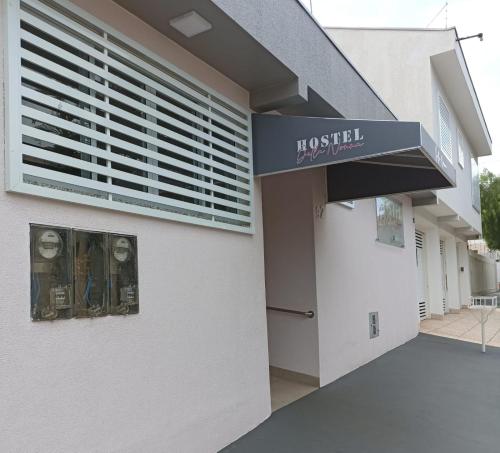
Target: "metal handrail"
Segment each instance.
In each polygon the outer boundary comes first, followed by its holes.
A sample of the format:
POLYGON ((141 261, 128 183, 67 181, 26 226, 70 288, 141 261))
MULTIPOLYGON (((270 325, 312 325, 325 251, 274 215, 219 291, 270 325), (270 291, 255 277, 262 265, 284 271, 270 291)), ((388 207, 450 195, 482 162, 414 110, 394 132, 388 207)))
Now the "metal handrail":
POLYGON ((270 306, 266 306, 267 311, 268 310, 282 312, 304 316, 310 319, 315 317, 314 311, 311 310, 307 311, 301 311, 289 309, 274 307, 270 306))

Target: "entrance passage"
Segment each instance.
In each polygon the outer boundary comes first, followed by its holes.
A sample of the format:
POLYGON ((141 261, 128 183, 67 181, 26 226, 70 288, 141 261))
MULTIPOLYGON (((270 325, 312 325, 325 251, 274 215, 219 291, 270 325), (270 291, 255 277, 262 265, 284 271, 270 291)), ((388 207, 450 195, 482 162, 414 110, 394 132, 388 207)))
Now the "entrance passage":
POLYGON ((263 177, 262 185, 267 321, 271 395, 273 410, 278 409, 308 394, 319 386, 319 360, 315 257, 312 187, 314 179, 314 170, 310 170, 263 177))

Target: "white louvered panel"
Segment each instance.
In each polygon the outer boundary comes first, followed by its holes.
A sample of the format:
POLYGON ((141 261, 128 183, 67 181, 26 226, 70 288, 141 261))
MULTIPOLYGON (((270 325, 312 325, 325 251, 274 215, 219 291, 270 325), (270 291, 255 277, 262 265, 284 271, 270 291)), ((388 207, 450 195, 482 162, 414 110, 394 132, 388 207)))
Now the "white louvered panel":
POLYGON ((415 229, 417 266, 417 292, 419 316, 421 320, 425 319, 429 317, 429 308, 427 292, 427 278, 426 274, 425 251, 425 237, 424 233, 415 229))
POLYGON ((453 162, 452 141, 450 118, 450 114, 448 109, 443 99, 439 96, 439 122, 440 144, 441 149, 451 163, 453 162))
POLYGON ((421 300, 420 302, 419 300, 419 314, 420 320, 422 320, 428 318, 427 305, 427 304, 425 300, 421 300))
POLYGON ((423 247, 424 235, 425 234, 417 230, 415 230, 416 247, 422 249, 423 247))
POLYGON ((250 113, 220 96, 152 53, 63 0, 46 1, 26 0, 21 2, 21 9, 9 14, 19 14, 18 39, 17 61, 21 86, 22 106, 13 108, 23 125, 10 128, 22 136, 22 145, 16 148, 17 157, 10 156, 10 190, 159 217, 247 232, 253 232, 253 184, 250 113))
MULTIPOLYGON (((204 114, 226 126, 236 129, 248 139, 249 133, 245 118, 246 114, 230 106, 224 106, 225 103, 218 98, 210 95, 208 89, 201 88, 199 83, 191 82, 180 75, 180 71, 173 73, 177 68, 167 68, 168 63, 164 61, 160 57, 153 55, 154 61, 148 63, 151 57, 144 54, 149 52, 136 43, 129 43, 133 46, 129 51, 125 43, 111 34, 105 34, 101 36, 65 15, 50 7, 42 4, 37 0, 24 0, 23 3, 35 8, 37 12, 48 14, 60 23, 64 23, 73 31, 78 34, 78 48, 84 45, 84 41, 80 41, 82 38, 101 46, 107 52, 99 53, 101 61, 108 54, 116 59, 112 65, 121 68, 125 67, 118 62, 117 57, 126 60, 127 66, 126 72, 134 68, 140 71, 141 77, 146 77, 152 86, 157 84, 154 80, 155 75, 175 86, 180 79, 183 84, 184 95, 179 95, 178 91, 160 82, 161 89, 175 100, 187 107, 197 109, 201 108, 205 109, 204 114), (143 71, 143 67, 154 78, 148 78, 148 73, 143 71), (161 68, 158 67, 158 61, 162 61, 161 68), (137 52, 145 52, 137 57, 137 52)), ((94 52, 94 46, 84 46, 89 51, 94 52)), ((67 2, 54 0, 54 4, 67 4, 67 2)), ((70 36, 65 35, 65 39, 71 39, 70 36)), ((28 16, 31 23, 33 16, 28 16)), ((109 27, 103 26, 103 30, 109 27)), ((128 39, 121 36, 120 39, 128 39)), ((116 37, 121 34, 115 33, 116 37)))

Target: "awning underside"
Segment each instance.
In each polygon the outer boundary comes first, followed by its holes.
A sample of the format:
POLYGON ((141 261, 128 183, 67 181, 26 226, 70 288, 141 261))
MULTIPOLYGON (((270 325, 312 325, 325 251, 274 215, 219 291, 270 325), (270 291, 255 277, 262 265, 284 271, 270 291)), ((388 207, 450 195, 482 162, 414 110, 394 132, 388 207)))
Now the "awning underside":
POLYGON ((343 201, 402 193, 413 194, 455 186, 455 168, 418 122, 355 120, 267 115, 253 115, 254 175, 262 176, 323 166, 326 170, 329 202, 343 201))
POLYGON ((439 171, 425 153, 418 149, 416 149, 387 155, 336 164, 328 165, 327 170, 328 202, 344 201, 379 196, 402 193, 412 193, 436 189, 453 187, 452 183, 439 171))

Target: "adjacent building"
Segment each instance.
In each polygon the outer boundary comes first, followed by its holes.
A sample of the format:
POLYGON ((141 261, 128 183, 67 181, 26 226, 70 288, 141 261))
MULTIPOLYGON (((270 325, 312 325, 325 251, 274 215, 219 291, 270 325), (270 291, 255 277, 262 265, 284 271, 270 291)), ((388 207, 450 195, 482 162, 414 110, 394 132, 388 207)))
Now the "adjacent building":
MULTIPOLYGON (((400 29, 334 28, 327 31, 366 78, 382 96, 400 120, 418 120, 422 123, 446 156, 445 164, 456 169, 456 188, 420 194, 413 202, 417 253, 417 291, 420 318, 441 317, 446 313, 455 311, 466 305, 471 294, 470 264, 467 241, 481 235, 478 158, 491 154, 491 139, 464 56, 456 29, 400 29)), ((474 284, 471 292, 478 293, 492 289, 488 286, 474 284)))
MULTIPOLYGON (((491 152, 480 114, 454 105, 468 85, 471 105, 478 105, 465 70, 451 72, 457 81, 440 95, 447 106, 451 128, 463 123, 463 169, 458 167, 454 134, 450 150, 441 142, 434 110, 438 95, 420 105, 425 93, 410 87, 397 87, 419 111, 405 110, 352 54, 348 58, 298 1, 192 0, 145 2, 137 0, 0 0, 0 84, 3 88, 0 104, 0 214, 4 243, 0 272, 1 452, 112 452, 217 451, 271 416, 270 373, 323 386, 417 335, 419 322, 416 294, 422 287, 417 279, 415 228, 425 235, 425 245, 430 313, 443 314, 439 242, 444 239, 448 282, 447 308, 459 307, 471 290, 457 267, 464 264, 461 242, 480 232, 480 219, 465 191, 472 191, 470 159, 491 152)), ((428 56, 421 77, 438 91, 438 78, 428 56)), ((465 64, 461 55, 443 63, 442 71, 465 64)), ((373 62, 384 73, 390 72, 382 63, 373 62)))

